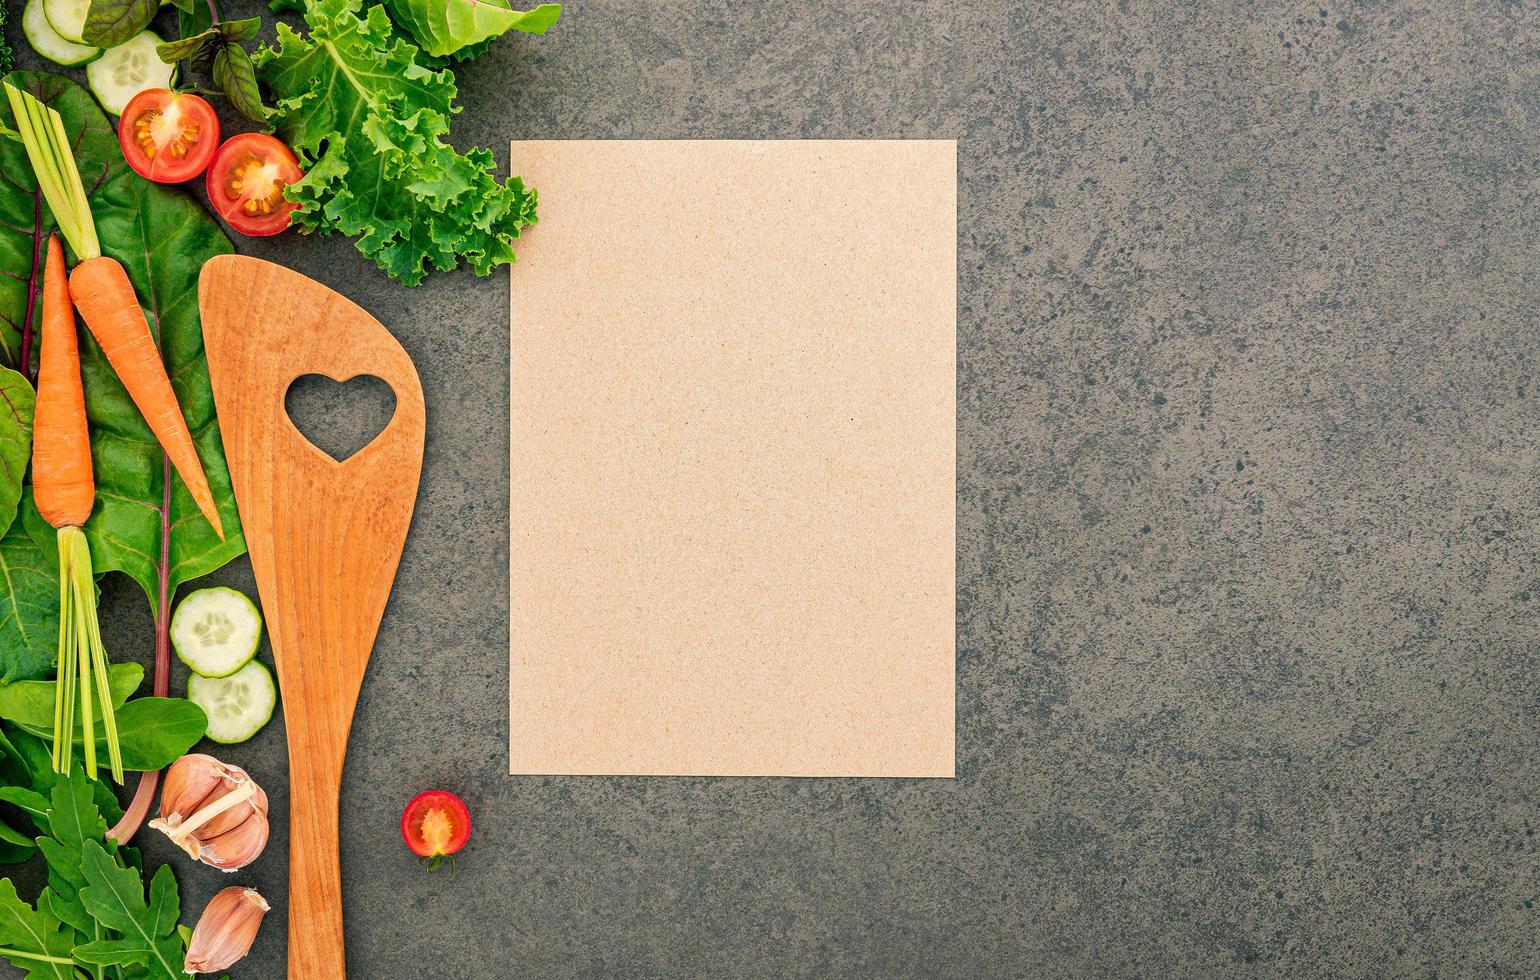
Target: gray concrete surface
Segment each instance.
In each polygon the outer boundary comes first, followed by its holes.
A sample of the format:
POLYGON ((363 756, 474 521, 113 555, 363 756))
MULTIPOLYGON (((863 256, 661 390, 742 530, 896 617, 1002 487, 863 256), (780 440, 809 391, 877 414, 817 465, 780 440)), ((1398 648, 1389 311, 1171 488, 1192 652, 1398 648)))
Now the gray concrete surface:
MULTIPOLYGON (((348 292, 392 327, 417 360, 428 396, 430 431, 421 505, 354 730, 343 814, 350 969, 362 980, 535 977, 1537 977, 1540 818, 1540 335, 1536 329, 1540 167, 1540 17, 1530 4, 839 3, 576 1, 547 39, 506 41, 459 72, 465 108, 455 138, 498 149, 511 137, 956 137, 960 152, 958 779, 954 781, 522 778, 506 776, 508 277, 439 276, 412 292, 378 277, 343 240, 241 243, 348 292), (397 840, 396 820, 407 797, 430 785, 461 792, 478 820, 457 879, 423 874, 397 840)), ((256 884, 276 907, 240 977, 282 976, 286 839, 281 815, 269 855, 233 880, 179 867, 192 905, 232 880, 256 884)), ((259 774, 285 812, 283 729, 226 754, 259 774)), ((107 583, 115 650, 144 647, 144 603, 124 581, 107 583)), ((250 586, 244 564, 215 579, 250 586)))

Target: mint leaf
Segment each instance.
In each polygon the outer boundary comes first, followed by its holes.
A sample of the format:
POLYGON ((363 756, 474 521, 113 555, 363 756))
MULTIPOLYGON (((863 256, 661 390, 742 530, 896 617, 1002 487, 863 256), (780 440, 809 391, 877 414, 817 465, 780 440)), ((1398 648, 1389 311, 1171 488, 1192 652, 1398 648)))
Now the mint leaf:
POLYGON ((272 123, 297 154, 307 175, 288 192, 298 205, 294 222, 305 231, 358 236, 357 247, 388 273, 410 286, 420 283, 430 269, 450 270, 467 261, 480 276, 514 260, 513 241, 536 216, 536 194, 516 178, 500 182, 492 172, 494 157, 483 149, 460 154, 447 142, 456 89, 452 72, 424 67, 419 49, 400 39, 383 7, 373 6, 361 17, 359 0, 312 0, 305 9, 308 37, 280 22, 277 48, 262 46, 254 57, 258 75, 273 97, 272 123))
POLYGON ((470 46, 499 36, 510 30, 542 35, 560 18, 561 4, 542 4, 531 11, 516 11, 509 8, 504 0, 386 0, 393 19, 412 34, 421 48, 432 56, 453 55, 470 46))
POLYGON ((176 883, 169 866, 162 866, 152 880, 149 901, 145 897, 142 878, 136 870, 120 867, 97 840, 87 841, 83 850, 83 873, 89 884, 78 895, 85 908, 102 926, 121 934, 122 939, 88 944, 91 954, 105 958, 94 960, 103 963, 140 963, 148 967, 145 976, 154 980, 182 980, 183 949, 176 930, 180 912, 176 883))
MULTIPOLYGON (((20 899, 11 879, 0 879, 0 947, 42 955, 69 959, 74 943, 74 933, 52 913, 49 891, 45 889, 35 908, 20 899)), ((21 957, 6 957, 13 966, 25 972, 26 980, 76 980, 73 965, 48 963, 21 957)))

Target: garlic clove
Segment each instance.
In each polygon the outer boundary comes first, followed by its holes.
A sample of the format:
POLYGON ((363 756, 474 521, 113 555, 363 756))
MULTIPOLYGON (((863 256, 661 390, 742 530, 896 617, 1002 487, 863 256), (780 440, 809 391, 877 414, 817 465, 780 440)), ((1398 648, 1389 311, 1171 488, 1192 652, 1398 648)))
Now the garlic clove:
POLYGON ((161 799, 160 816, 174 825, 196 810, 204 800, 224 782, 225 767, 210 755, 190 754, 177 760, 166 771, 161 799))
POLYGON ((201 839, 201 852, 195 857, 203 863, 227 872, 232 872, 248 865, 257 859, 264 850, 269 838, 269 822, 266 816, 260 813, 253 813, 239 826, 216 837, 201 839))
POLYGON ((250 797, 244 802, 220 813, 209 820, 197 831, 199 837, 206 840, 234 829, 255 813, 265 814, 267 810, 266 796, 244 770, 234 766, 225 766, 226 776, 201 804, 199 810, 207 809, 226 797, 249 785, 252 791, 250 797))
POLYGON ((246 955, 254 941, 263 918, 270 906, 255 889, 233 886, 218 893, 206 907, 190 939, 183 970, 190 974, 217 972, 228 968, 246 955))

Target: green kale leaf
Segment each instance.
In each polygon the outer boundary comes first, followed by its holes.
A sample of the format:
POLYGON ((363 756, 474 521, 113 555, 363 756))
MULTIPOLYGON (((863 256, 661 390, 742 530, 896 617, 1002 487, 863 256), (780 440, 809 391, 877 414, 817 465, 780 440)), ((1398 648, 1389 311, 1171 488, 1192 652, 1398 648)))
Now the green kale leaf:
POLYGON ((305 231, 358 236, 357 247, 390 275, 409 285, 418 285, 430 269, 449 270, 466 261, 480 276, 514 260, 513 240, 536 218, 536 193, 516 177, 500 182, 493 172, 494 156, 482 148, 460 154, 447 142, 456 89, 452 72, 431 70, 419 61, 420 49, 398 37, 384 8, 375 5, 360 17, 361 0, 311 0, 304 12, 311 33, 303 35, 280 22, 277 48, 262 46, 255 55, 256 71, 275 101, 270 121, 299 157, 307 176, 289 189, 289 197, 299 205, 294 222, 305 231))

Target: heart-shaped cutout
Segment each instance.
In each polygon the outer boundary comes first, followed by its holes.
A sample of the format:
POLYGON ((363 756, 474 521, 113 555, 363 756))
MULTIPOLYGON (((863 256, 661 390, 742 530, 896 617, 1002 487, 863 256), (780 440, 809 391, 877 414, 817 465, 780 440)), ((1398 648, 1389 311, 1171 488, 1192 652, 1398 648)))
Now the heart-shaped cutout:
POLYGON ((291 421, 306 439, 337 462, 343 462, 373 441, 388 425, 395 412, 396 395, 387 382, 370 375, 362 375, 340 382, 320 374, 307 374, 295 379, 285 394, 285 407, 291 421))

